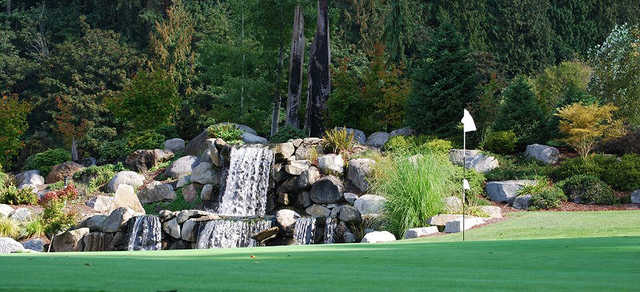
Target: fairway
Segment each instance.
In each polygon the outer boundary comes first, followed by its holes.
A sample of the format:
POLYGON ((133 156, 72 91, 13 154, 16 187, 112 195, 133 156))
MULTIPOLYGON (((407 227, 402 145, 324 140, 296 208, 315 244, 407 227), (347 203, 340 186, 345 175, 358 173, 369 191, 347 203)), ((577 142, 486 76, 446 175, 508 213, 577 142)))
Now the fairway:
POLYGON ((454 235, 385 244, 364 244, 276 247, 269 248, 143 252, 77 253, 38 255, 20 254, 0 257, 0 290, 7 291, 246 291, 325 291, 348 290, 372 291, 423 290, 493 291, 500 290, 549 291, 626 291, 637 290, 637 278, 640 272, 640 212, 634 211, 617 212, 576 212, 572 213, 536 212, 516 214, 514 218, 468 232, 469 237, 483 238, 500 230, 530 239, 454 242, 427 242, 435 240, 454 240, 454 235), (579 234, 566 233, 576 238, 558 238, 575 220, 594 227, 579 234), (555 226, 547 236, 541 236, 540 227, 559 220, 566 223, 555 226), (606 224, 605 217, 621 221, 617 228, 606 224), (519 222, 533 224, 518 230, 519 222), (612 237, 602 237, 607 230, 612 237), (532 230, 530 234, 524 234, 524 229, 532 230), (537 237, 551 237, 544 239, 531 239, 537 237))

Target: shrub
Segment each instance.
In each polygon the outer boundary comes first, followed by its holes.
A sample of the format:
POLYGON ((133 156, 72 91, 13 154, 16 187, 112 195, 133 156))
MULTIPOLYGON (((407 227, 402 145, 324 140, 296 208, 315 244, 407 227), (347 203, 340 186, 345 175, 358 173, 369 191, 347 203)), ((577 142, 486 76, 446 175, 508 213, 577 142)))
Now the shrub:
POLYGON ((207 128, 207 131, 210 138, 219 138, 231 144, 240 143, 242 142, 242 137, 243 131, 239 129, 236 125, 228 123, 220 123, 222 124, 213 125, 207 128))
POLYGON ((176 138, 180 137, 179 133, 175 125, 165 125, 158 127, 155 131, 160 134, 165 136, 167 138, 176 138))
POLYGON ((17 238, 20 234, 20 229, 18 223, 13 220, 9 218, 1 217, 0 220, 0 237, 4 237, 17 238))
POLYGON ((152 130, 146 130, 144 131, 140 131, 129 135, 127 143, 127 152, 125 156, 134 151, 144 149, 153 149, 162 148, 163 144, 166 139, 164 135, 158 133, 152 130))
POLYGON ((552 177, 557 181, 563 180, 576 175, 589 175, 601 178, 607 166, 616 162, 616 156, 592 155, 586 158, 580 157, 566 160, 560 164, 560 166, 553 170, 552 177))
POLYGON ((118 134, 115 128, 107 127, 96 127, 88 130, 86 135, 84 139, 83 138, 78 146, 96 157, 100 157, 100 150, 103 144, 109 141, 113 141, 118 135, 118 134))
POLYGON ((56 191, 59 190, 64 189, 65 185, 65 182, 63 181, 58 181, 58 182, 48 185, 48 189, 52 191, 56 191))
POLYGON ((603 143, 597 147, 597 151, 612 154, 622 155, 627 154, 640 154, 640 129, 629 132, 624 136, 603 143))
POLYGON ((13 157, 18 154, 19 149, 24 145, 21 137, 28 128, 27 116, 31 110, 31 106, 25 102, 19 100, 17 96, 2 96, 0 99, 0 132, 2 136, 0 139, 0 163, 7 167, 11 167, 13 157))
POLYGON ((389 139, 382 149, 397 155, 411 155, 421 153, 433 153, 445 155, 449 153, 449 150, 453 148, 451 141, 435 138, 433 136, 421 135, 419 136, 396 136, 389 139))
POLYGON ((326 131, 324 135, 325 143, 324 147, 330 149, 334 153, 344 153, 348 154, 352 152, 353 148, 355 145, 354 134, 349 132, 344 128, 334 128, 326 131))
POLYGON ((619 162, 616 158, 609 163, 603 165, 604 170, 600 177, 604 181, 609 184, 615 189, 621 191, 632 191, 640 189, 640 155, 634 154, 628 154, 621 157, 619 162))
POLYGON ((388 152, 392 152, 398 154, 403 154, 407 155, 412 153, 415 147, 415 143, 410 136, 394 136, 387 141, 383 147, 383 151, 384 150, 388 152))
POLYGON ((388 227, 398 238, 402 237, 408 228, 422 226, 431 217, 442 211, 443 206, 442 197, 453 192, 458 183, 454 185, 450 179, 455 171, 453 165, 443 156, 432 154, 426 154, 414 163, 406 159, 394 160, 389 159, 376 163, 373 182, 374 190, 388 199, 385 205, 385 213, 388 220, 388 227))
POLYGON ((33 205, 37 204, 38 197, 30 187, 19 189, 12 185, 10 185, 3 191, 5 192, 0 193, 0 203, 14 205, 23 205, 21 204, 29 205, 33 205))
POLYGON ((39 200, 39 204, 44 208, 42 219, 44 233, 51 237, 56 234, 72 227, 77 224, 77 214, 69 211, 64 212, 64 208, 68 201, 74 200, 78 195, 77 191, 73 185, 69 185, 63 190, 48 193, 39 200))
MULTIPOLYGON (((484 193, 484 189, 486 180, 485 176, 481 173, 471 170, 467 169, 466 174, 466 178, 470 185, 470 189, 465 193, 468 198, 476 197, 480 197, 484 193)), ((455 171, 451 179, 452 184, 459 187, 454 188, 453 196, 462 197, 462 184, 464 169, 461 167, 455 165, 455 171)))
POLYGON ((577 203, 590 204, 604 204, 608 205, 616 203, 617 200, 611 187, 597 177, 589 175, 575 175, 557 184, 562 188, 568 199, 577 203))
POLYGON ((51 201, 60 201, 64 202, 71 201, 75 200, 78 196, 78 192, 73 184, 70 184, 63 189, 56 191, 52 191, 47 193, 37 201, 41 205, 47 205, 51 201))
POLYGON ((288 141, 292 139, 305 138, 306 136, 305 132, 302 130, 287 125, 285 126, 280 128, 276 134, 272 137, 271 138, 271 142, 276 143, 283 143, 288 141))
POLYGON ((490 132, 485 139, 484 150, 485 150, 500 154, 512 154, 515 150, 517 139, 515 133, 511 130, 506 131, 490 132))
POLYGON ((433 153, 444 155, 448 155, 449 151, 453 148, 452 142, 447 140, 439 139, 434 139, 432 140, 427 142, 423 144, 420 148, 433 153))
POLYGON ((39 218, 28 222, 25 226, 25 235, 27 238, 34 237, 39 237, 45 233, 45 228, 43 223, 41 219, 39 218))
POLYGON ((500 167, 492 170, 485 175, 488 181, 518 180, 523 179, 534 179, 540 177, 546 177, 550 176, 553 170, 553 166, 546 165, 536 160, 530 159, 526 159, 510 156, 502 156, 497 158, 500 162, 500 167))
POLYGON ((561 189, 557 187, 553 186, 545 187, 541 192, 532 195, 531 204, 530 209, 550 209, 560 207, 561 203, 567 200, 567 198, 561 189))
POLYGON ((91 166, 80 171, 75 173, 73 177, 74 181, 81 182, 87 184, 87 193, 91 194, 99 190, 103 186, 107 184, 113 177, 116 173, 116 166, 112 165, 104 165, 102 166, 91 166))
POLYGON ((56 149, 51 149, 41 153, 36 154, 31 156, 27 159, 23 168, 25 170, 31 170, 35 169, 39 170, 41 174, 45 177, 51 171, 52 167, 58 164, 71 160, 71 153, 64 149, 58 148, 56 149))
POLYGON ((129 154, 127 143, 124 139, 121 139, 113 141, 107 141, 102 144, 99 149, 98 154, 98 163, 115 162, 121 160, 129 154))

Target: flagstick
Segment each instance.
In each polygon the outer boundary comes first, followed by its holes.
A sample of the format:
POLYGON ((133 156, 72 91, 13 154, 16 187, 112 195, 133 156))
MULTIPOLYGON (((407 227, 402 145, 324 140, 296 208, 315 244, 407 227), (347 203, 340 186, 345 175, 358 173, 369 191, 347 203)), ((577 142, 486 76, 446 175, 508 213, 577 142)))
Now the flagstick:
POLYGON ((464 184, 464 180, 466 179, 466 133, 463 129, 463 185, 462 212, 463 210, 462 219, 462 239, 464 242, 465 238, 465 202, 466 192, 464 184))

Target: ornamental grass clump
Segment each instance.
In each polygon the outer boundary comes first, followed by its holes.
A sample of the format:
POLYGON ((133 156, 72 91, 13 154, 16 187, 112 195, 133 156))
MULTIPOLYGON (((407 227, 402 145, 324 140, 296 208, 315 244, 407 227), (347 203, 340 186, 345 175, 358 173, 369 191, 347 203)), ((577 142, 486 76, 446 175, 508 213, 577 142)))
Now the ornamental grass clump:
POLYGON ((330 149, 333 153, 344 154, 348 154, 352 152, 355 145, 354 133, 350 133, 344 128, 335 128, 325 132, 324 136, 325 142, 325 148, 330 149))
POLYGON ((455 167, 443 156, 426 152, 421 158, 413 160, 403 159, 392 160, 386 159, 376 163, 376 169, 374 173, 374 189, 380 194, 387 198, 387 202, 385 206, 385 214, 387 218, 387 228, 398 238, 402 238, 406 230, 410 228, 424 226, 429 218, 440 213, 444 206, 442 198, 453 193, 456 186, 450 178, 455 174, 455 167))

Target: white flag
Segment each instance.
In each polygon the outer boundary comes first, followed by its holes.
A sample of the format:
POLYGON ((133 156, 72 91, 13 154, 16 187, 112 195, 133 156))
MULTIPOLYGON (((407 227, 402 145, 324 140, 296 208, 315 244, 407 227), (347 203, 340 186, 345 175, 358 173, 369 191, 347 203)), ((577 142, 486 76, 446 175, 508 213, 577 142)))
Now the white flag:
POLYGON ((463 189, 466 190, 471 190, 470 185, 467 179, 463 179, 463 189))
POLYGON ((473 119, 470 113, 465 109, 464 108, 464 113, 463 117, 461 121, 463 124, 464 128, 464 132, 469 132, 476 131, 476 127, 473 119))

